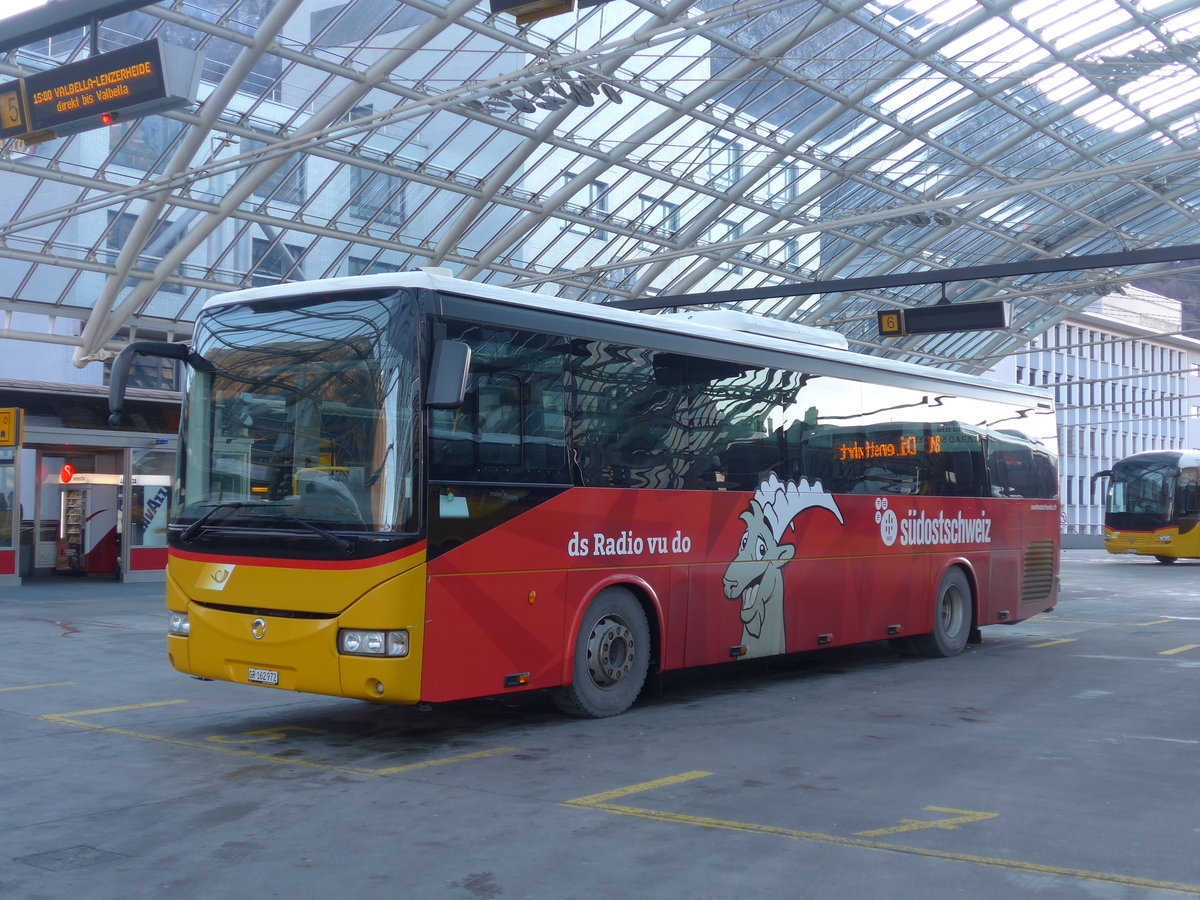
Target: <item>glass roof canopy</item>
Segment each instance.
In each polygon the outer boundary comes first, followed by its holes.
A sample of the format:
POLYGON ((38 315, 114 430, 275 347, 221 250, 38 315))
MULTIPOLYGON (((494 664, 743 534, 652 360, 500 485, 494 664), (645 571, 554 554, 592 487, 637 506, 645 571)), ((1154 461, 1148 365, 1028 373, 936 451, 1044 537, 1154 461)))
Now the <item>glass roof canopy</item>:
MULTIPOLYGON (((473 0, 186 0, 110 18, 99 25, 100 51, 155 37, 196 50, 201 68, 198 102, 181 110, 27 147, 9 142, 0 157, 0 335, 75 344, 78 363, 105 358, 133 335, 186 338, 201 302, 216 292, 281 281, 440 265, 462 277, 596 302, 1006 263, 1200 242, 1200 186, 1193 174, 1200 147, 1200 13, 1193 0, 814 2, 803 0, 618 0, 522 26, 473 0), (24 313, 55 317, 51 336, 24 313)), ((1040 331, 1149 270, 1129 267, 949 284, 949 300, 1012 300, 1013 330, 880 340, 876 310, 936 303, 943 289, 934 285, 747 302, 742 309, 842 331, 858 351, 980 372, 1040 331)), ((90 35, 79 29, 0 56, 0 81, 86 57, 90 35)))

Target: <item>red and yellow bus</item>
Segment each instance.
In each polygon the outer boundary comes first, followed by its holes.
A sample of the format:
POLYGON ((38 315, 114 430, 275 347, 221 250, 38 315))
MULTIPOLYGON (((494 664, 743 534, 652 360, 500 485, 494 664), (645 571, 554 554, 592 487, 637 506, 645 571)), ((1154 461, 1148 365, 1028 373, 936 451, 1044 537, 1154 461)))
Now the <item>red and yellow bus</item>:
POLYGON ((956 655, 983 625, 1018 621, 1053 607, 1057 596, 1059 532, 1053 404, 1045 393, 848 352, 840 335, 740 314, 650 315, 555 299, 422 272, 337 279, 246 290, 214 298, 201 310, 191 346, 140 341, 126 348, 113 370, 114 411, 132 358, 140 352, 188 361, 178 469, 171 500, 167 581, 168 653, 175 669, 205 678, 402 704, 422 704, 546 688, 566 712, 587 716, 617 715, 636 699, 649 673, 888 638, 906 653, 956 655))
POLYGON ((1092 481, 1105 476, 1109 479, 1105 495, 1104 546, 1109 553, 1153 556, 1160 563, 1171 564, 1180 559, 1200 559, 1200 450, 1146 451, 1122 458, 1109 469, 1096 473, 1092 481))

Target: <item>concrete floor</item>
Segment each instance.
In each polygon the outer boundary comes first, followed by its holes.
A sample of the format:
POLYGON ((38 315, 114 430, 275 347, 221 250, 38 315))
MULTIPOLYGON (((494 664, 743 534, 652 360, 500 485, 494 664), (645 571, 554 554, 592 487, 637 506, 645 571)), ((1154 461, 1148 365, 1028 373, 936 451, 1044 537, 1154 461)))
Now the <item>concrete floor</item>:
POLYGON ((165 661, 162 586, 70 581, 33 584, 0 593, 0 898, 477 898, 714 897, 859 898, 1125 898, 1200 895, 1200 592, 1200 563, 1171 566, 1074 549, 1063 554, 1063 596, 1056 612, 1017 625, 985 628, 984 643, 951 660, 900 659, 883 644, 670 675, 662 692, 615 719, 588 721, 562 717, 541 694, 460 703, 424 712, 187 679, 165 661))

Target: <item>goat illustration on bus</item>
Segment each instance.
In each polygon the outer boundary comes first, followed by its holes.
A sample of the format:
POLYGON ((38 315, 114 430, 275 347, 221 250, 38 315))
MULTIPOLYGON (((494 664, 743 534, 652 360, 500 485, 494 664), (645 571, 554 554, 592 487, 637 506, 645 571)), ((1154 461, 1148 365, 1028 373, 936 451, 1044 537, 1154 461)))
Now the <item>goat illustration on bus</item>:
POLYGON ((789 529, 794 529, 797 518, 808 511, 822 509, 831 513, 843 525, 843 516, 833 496, 823 490, 819 481, 811 484, 802 477, 799 482, 783 482, 772 472, 751 498, 748 509, 739 516, 746 524, 736 557, 725 571, 723 579, 725 596, 730 600, 741 601, 742 643, 748 657, 786 653, 783 567, 795 557, 796 547, 783 541, 789 529))

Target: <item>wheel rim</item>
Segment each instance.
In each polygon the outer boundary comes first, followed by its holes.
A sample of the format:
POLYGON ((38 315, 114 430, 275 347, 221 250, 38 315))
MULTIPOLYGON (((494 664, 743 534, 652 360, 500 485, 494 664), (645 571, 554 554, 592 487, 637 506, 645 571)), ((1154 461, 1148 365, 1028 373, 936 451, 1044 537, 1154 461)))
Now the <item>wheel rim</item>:
POLYGON ((601 619, 591 631, 587 644, 587 657, 589 673, 594 684, 607 688, 619 683, 628 675, 634 663, 636 648, 632 631, 621 618, 609 615, 601 619))
POLYGON ((942 594, 939 613, 942 633, 948 636, 953 636, 959 633, 965 618, 965 605, 963 596, 958 586, 950 585, 942 594))

